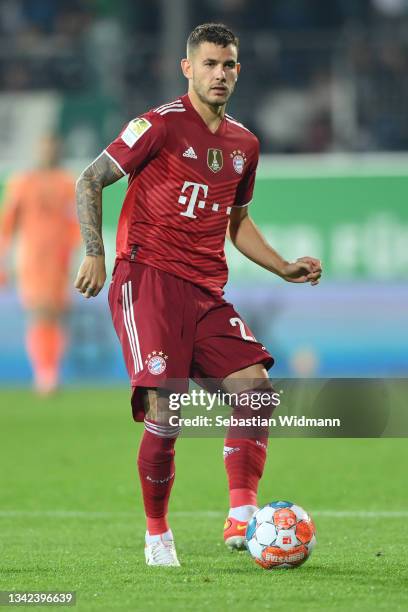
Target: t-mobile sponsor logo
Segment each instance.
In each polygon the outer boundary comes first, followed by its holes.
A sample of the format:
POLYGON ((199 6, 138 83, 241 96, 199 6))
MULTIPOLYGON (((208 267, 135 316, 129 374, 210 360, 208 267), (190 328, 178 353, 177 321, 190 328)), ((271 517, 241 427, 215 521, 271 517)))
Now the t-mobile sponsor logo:
MULTIPOLYGON (((179 214, 196 220, 197 216, 194 214, 196 205, 199 208, 203 209, 207 206, 206 198, 208 194, 208 186, 204 184, 200 184, 192 182, 185 181, 181 191, 182 194, 189 192, 189 195, 179 195, 178 203, 187 207, 185 211, 179 214), (199 199, 200 195, 204 199, 199 199)), ((214 212, 218 212, 220 207, 219 203, 213 203, 210 208, 214 212)), ((229 215, 231 211, 230 205, 226 210, 226 214, 229 215)))

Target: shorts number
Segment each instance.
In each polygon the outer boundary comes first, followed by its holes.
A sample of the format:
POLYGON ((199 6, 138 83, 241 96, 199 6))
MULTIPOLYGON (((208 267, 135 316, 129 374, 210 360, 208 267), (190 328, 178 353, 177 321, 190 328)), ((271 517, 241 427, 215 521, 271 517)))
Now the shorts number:
POLYGON ((237 324, 239 326, 241 335, 244 340, 251 341, 256 341, 254 337, 251 336, 246 334, 244 325, 242 321, 242 320, 237 317, 235 317, 230 319, 230 323, 234 328, 237 324))

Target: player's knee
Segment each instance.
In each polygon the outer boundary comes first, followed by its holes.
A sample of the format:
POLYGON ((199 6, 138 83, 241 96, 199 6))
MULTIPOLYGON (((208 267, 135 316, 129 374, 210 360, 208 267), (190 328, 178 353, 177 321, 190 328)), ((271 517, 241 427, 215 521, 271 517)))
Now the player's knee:
POLYGON ((178 425, 179 411, 170 406, 169 398, 169 394, 167 391, 159 389, 144 389, 142 393, 142 398, 145 415, 145 423, 148 422, 156 426, 156 431, 164 431, 168 429, 172 431, 179 429, 178 425))
POLYGON ((62 317, 62 313, 58 310, 49 306, 43 306, 28 310, 28 319, 30 323, 54 323, 59 321, 62 317))
POLYGON ((269 377, 250 381, 239 381, 239 385, 233 396, 236 400, 233 404, 234 413, 238 413, 240 417, 250 417, 255 415, 264 418, 270 418, 274 410, 279 403, 279 396, 276 392, 269 377))
POLYGON ((258 415, 263 418, 269 419, 279 402, 279 398, 270 381, 265 381, 265 383, 256 388, 245 391, 240 394, 240 403, 247 401, 252 413, 258 415))

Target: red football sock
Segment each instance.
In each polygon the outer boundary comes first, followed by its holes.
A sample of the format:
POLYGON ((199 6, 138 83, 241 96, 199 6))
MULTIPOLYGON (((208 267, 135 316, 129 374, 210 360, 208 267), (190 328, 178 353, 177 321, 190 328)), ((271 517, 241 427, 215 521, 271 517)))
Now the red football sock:
POLYGON ((244 505, 257 505, 257 497, 258 485, 263 473, 265 463, 267 454, 267 438, 258 439, 242 439, 226 438, 224 448, 224 460, 228 478, 229 485, 230 505, 231 508, 244 505))
POLYGON ((161 426, 150 421, 145 421, 145 431, 139 448, 138 463, 139 474, 142 490, 148 531, 151 536, 166 532, 169 528, 167 517, 169 499, 175 476, 175 464, 174 459, 175 453, 174 446, 177 438, 178 428, 161 426))
MULTIPOLYGON (((224 460, 228 478, 230 502, 230 508, 246 505, 257 506, 257 495, 259 482, 263 474, 267 454, 268 436, 268 426, 235 427, 231 426, 227 434, 224 445, 224 460)), ((258 417, 262 419, 270 417, 274 408, 272 398, 273 388, 261 388, 242 392, 239 396, 237 404, 233 409, 232 416, 238 419, 243 418, 258 417), (271 399, 269 405, 263 406, 253 403, 258 407, 257 411, 251 408, 251 402, 244 402, 244 397, 253 396, 254 400, 258 397, 260 393, 270 395, 271 399)))

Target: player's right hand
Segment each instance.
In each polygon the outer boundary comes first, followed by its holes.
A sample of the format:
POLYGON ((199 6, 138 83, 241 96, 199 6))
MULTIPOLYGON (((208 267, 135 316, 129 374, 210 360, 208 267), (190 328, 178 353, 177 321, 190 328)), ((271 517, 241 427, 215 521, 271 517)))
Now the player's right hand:
POLYGON ((74 286, 86 299, 97 296, 103 287, 106 279, 105 256, 103 255, 96 256, 85 256, 85 257, 80 266, 74 286))

